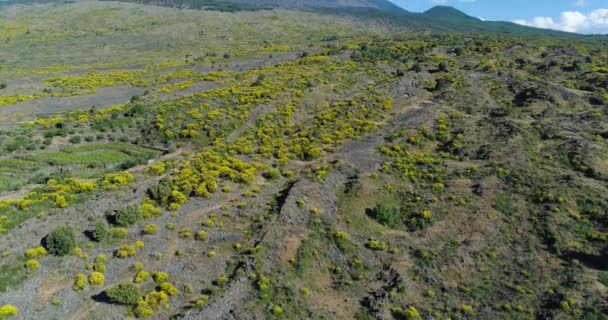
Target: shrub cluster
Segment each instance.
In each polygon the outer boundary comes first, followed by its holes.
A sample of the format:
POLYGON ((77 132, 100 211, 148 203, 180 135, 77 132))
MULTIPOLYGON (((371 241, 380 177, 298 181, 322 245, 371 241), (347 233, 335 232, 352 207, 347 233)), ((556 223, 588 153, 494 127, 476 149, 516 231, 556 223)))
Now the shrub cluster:
POLYGON ((114 286, 105 291, 106 295, 111 302, 119 304, 128 305, 136 305, 140 298, 139 288, 137 286, 130 283, 121 283, 114 286))
POLYGON ((72 252, 76 246, 76 236, 72 228, 68 226, 64 226, 56 229, 50 234, 46 237, 46 244, 47 250, 51 253, 59 256, 63 256, 68 254, 72 252))

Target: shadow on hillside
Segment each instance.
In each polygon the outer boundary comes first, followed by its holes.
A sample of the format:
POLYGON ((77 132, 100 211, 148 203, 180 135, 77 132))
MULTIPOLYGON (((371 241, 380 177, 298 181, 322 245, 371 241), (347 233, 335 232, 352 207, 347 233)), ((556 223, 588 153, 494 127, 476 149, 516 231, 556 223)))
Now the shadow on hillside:
POLYGON ((83 233, 88 240, 89 238, 89 241, 98 241, 96 240, 95 231, 93 230, 85 230, 83 233))
POLYGON ((569 260, 576 259, 589 268, 600 270, 608 270, 608 249, 604 249, 601 255, 594 255, 578 252, 570 252, 561 257, 564 259, 569 260))
POLYGON ((99 293, 99 294, 91 296, 91 299, 96 302, 100 303, 113 304, 108 297, 105 291, 103 291, 99 293))

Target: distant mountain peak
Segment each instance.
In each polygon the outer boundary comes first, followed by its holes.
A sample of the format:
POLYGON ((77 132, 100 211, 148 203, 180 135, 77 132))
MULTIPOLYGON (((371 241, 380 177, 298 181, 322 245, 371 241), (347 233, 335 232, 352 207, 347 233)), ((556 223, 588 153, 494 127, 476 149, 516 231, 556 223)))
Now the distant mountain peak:
POLYGON ((455 8, 450 6, 438 5, 424 12, 423 15, 435 18, 454 19, 473 20, 480 21, 480 19, 471 16, 455 8))

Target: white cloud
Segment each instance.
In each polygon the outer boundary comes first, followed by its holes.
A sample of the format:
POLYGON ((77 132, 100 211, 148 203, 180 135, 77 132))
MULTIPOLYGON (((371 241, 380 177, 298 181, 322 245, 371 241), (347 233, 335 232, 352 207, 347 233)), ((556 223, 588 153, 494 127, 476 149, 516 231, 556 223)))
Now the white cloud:
POLYGON ((553 29, 571 32, 586 33, 599 33, 608 34, 608 8, 601 8, 586 14, 584 14, 578 11, 566 11, 561 13, 559 19, 554 19, 550 17, 538 17, 528 20, 519 19, 514 21, 515 23, 523 25, 549 29, 553 29))
POLYGON ((586 2, 586 0, 576 0, 575 5, 578 6, 585 6, 586 2))

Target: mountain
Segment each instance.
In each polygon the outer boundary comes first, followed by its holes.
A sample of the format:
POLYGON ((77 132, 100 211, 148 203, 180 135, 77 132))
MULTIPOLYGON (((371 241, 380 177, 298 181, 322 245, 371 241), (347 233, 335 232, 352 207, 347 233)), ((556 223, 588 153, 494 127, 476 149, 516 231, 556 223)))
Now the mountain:
POLYGON ((470 16, 461 11, 449 6, 436 6, 417 16, 426 21, 425 27, 432 29, 436 28, 442 31, 474 32, 479 33, 494 33, 524 35, 568 35, 569 33, 559 31, 523 26, 511 22, 501 21, 484 21, 478 18, 470 16))
POLYGON ((415 31, 451 32, 474 33, 507 34, 522 36, 565 36, 567 37, 578 36, 577 34, 553 30, 537 28, 519 25, 511 22, 503 21, 485 21, 467 14, 455 8, 448 6, 436 6, 422 13, 409 12, 400 8, 400 10, 383 10, 373 9, 363 10, 351 7, 347 8, 343 8, 340 12, 334 10, 333 14, 344 14, 353 15, 363 18, 373 18, 384 22, 388 22, 415 31))
POLYGON ((511 22, 499 21, 485 21, 467 14, 450 6, 436 6, 422 13, 410 12, 387 0, 127 0, 125 1, 172 7, 223 11, 264 10, 274 9, 309 10, 329 14, 343 16, 352 16, 362 19, 371 19, 385 24, 389 24, 412 31, 454 32, 475 33, 490 33, 539 36, 572 36, 573 34, 559 31, 535 28, 519 25, 511 22))

